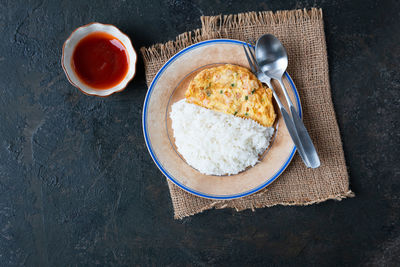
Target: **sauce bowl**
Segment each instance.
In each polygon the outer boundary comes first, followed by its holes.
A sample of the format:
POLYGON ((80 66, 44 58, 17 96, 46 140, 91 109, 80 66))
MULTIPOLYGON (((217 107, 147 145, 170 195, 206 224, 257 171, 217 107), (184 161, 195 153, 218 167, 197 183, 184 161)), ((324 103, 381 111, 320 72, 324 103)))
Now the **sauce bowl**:
POLYGON ((80 27, 75 30, 65 42, 63 46, 61 63, 65 73, 70 83, 86 94, 105 97, 117 92, 124 90, 129 82, 134 77, 136 70, 137 55, 132 45, 130 38, 119 30, 116 26, 94 22, 80 27), (91 87, 80 80, 74 69, 73 62, 73 54, 76 47, 81 40, 94 32, 103 32, 112 35, 122 43, 126 50, 128 62, 128 70, 126 76, 117 84, 111 88, 103 89, 98 89, 91 87))

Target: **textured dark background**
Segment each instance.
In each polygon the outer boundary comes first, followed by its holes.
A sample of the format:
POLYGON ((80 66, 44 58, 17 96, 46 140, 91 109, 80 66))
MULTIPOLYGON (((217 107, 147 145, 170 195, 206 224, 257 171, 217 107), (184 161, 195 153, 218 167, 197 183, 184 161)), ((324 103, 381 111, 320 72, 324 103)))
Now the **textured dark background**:
POLYGON ((357 265, 400 266, 400 170, 399 166, 400 32, 400 1, 351 0, 347 1, 227 1, 223 0, 197 1, 10 1, 1 0, 0 9, 0 266, 26 265, 31 266, 153 265, 262 265, 353 266, 357 265), (60 65, 62 43, 76 27, 93 21, 114 24, 130 36, 136 49, 172 39, 179 33, 200 27, 199 16, 235 13, 247 11, 308 8, 323 7, 333 99, 341 132, 351 185, 357 197, 339 202, 332 201, 305 207, 275 207, 237 213, 231 210, 213 210, 179 221, 173 220, 173 212, 165 179, 152 162, 144 143, 141 125, 141 112, 146 89, 142 59, 138 61, 138 74, 125 91, 106 98, 87 97, 69 84, 60 65))

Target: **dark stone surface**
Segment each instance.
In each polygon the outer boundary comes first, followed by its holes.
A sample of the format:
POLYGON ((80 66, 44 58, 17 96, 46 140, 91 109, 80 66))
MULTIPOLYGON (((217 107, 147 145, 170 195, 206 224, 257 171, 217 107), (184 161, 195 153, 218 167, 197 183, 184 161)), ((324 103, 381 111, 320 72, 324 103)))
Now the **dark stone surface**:
POLYGON ((0 50, 0 266, 57 266, 130 265, 261 265, 354 266, 359 265, 400 266, 400 170, 399 166, 400 32, 400 1, 372 1, 368 0, 340 1, 308 0, 294 1, 153 1, 4 1, 0 2, 0 29, 2 38, 0 50), (107 98, 87 97, 69 84, 60 66, 61 48, 64 41, 76 27, 94 21, 114 24, 131 37, 135 48, 172 39, 178 34, 201 26, 199 16, 262 10, 308 8, 314 6, 323 8, 328 48, 332 93, 342 137, 352 188, 358 197, 340 202, 332 201, 305 207, 276 207, 251 211, 213 210, 179 221, 173 219, 173 212, 165 179, 152 162, 144 143, 141 126, 141 112, 146 89, 142 61, 138 61, 138 74, 125 91, 107 98))

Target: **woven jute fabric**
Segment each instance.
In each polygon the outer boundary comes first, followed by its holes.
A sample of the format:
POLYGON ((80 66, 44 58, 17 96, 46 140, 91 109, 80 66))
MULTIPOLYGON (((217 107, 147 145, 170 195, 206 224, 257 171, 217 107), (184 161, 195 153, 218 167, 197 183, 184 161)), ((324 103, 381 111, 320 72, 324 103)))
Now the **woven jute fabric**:
POLYGON ((281 40, 287 51, 289 59, 288 71, 292 77, 299 92, 302 104, 305 124, 320 156, 321 166, 316 169, 307 169, 298 154, 279 178, 270 186, 252 195, 234 200, 211 200, 198 197, 184 191, 168 180, 168 184, 175 214, 175 218, 181 218, 195 214, 211 208, 233 208, 238 211, 279 205, 307 205, 333 199, 338 200, 355 195, 349 188, 349 183, 339 130, 331 98, 326 47, 322 13, 321 9, 305 10, 252 12, 233 15, 217 16, 205 16, 201 17, 202 28, 179 35, 175 41, 170 41, 164 44, 157 44, 147 48, 141 48, 146 70, 146 78, 148 86, 157 72, 167 60, 180 50, 197 42, 209 39, 222 38, 236 39, 246 41, 255 40, 262 34, 271 33, 281 40))

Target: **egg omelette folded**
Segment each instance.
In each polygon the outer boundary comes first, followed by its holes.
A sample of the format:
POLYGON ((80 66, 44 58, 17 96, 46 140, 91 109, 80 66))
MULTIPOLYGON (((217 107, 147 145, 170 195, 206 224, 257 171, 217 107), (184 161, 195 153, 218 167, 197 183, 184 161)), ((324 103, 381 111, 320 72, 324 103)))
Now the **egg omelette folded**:
POLYGON ((209 109, 226 113, 245 118, 251 119, 267 127, 271 127, 275 121, 276 115, 272 102, 272 92, 270 88, 264 87, 262 83, 258 80, 254 74, 247 69, 236 65, 227 64, 221 66, 204 69, 196 75, 190 83, 185 95, 186 101, 209 109))

